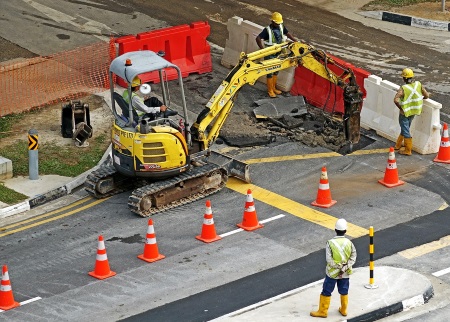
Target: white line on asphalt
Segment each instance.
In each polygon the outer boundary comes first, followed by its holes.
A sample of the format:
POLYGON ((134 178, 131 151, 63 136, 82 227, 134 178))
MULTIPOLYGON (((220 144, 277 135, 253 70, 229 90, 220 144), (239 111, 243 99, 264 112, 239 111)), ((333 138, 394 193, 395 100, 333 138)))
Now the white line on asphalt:
POLYGON ((450 268, 446 268, 446 269, 441 270, 434 273, 432 273, 432 275, 438 277, 444 275, 448 273, 450 273, 450 268))
MULTIPOLYGON (((27 304, 28 304, 35 301, 43 299, 40 297, 36 297, 31 299, 30 299, 20 302, 20 304, 21 306, 27 304)), ((0 309, 0 313, 3 312, 5 311, 0 309)))
MULTIPOLYGON (((275 220, 285 217, 284 213, 279 215, 260 221, 259 223, 261 223, 261 224, 269 222, 275 220)), ((237 233, 242 231, 244 230, 240 228, 220 235, 219 236, 223 238, 224 237, 237 233)))

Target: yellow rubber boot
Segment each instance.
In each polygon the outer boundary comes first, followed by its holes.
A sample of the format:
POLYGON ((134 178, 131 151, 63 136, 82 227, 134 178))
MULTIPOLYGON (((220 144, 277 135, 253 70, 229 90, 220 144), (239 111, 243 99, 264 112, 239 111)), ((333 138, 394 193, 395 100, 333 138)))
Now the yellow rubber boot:
POLYGON ((400 134, 397 140, 396 144, 394 148, 394 150, 398 150, 402 147, 404 138, 404 136, 400 134))
POLYGON ((272 98, 273 98, 277 97, 273 90, 274 86, 273 85, 274 80, 272 76, 271 78, 267 78, 267 87, 268 95, 272 98))
POLYGON ((327 316, 328 309, 330 305, 331 296, 328 296, 320 295, 320 300, 319 307, 318 311, 314 311, 310 312, 310 315, 314 317, 319 317, 326 318, 327 316))
POLYGON ((277 75, 273 75, 272 77, 273 81, 273 92, 277 95, 283 94, 281 93, 283 92, 277 89, 276 88, 277 79, 277 75))
POLYGON ((339 311, 343 316, 347 316, 348 299, 348 295, 340 295, 341 303, 341 308, 340 306, 339 311))
POLYGON ((404 150, 400 150, 399 153, 403 155, 408 155, 408 156, 412 155, 412 138, 404 138, 405 147, 404 150))

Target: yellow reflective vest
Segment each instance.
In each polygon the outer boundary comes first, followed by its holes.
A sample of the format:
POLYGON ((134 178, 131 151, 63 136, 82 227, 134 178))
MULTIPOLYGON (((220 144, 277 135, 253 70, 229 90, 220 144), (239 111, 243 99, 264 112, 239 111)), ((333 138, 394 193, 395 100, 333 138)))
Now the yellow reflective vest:
POLYGON ((422 111, 423 102, 422 87, 421 83, 419 81, 415 81, 414 83, 402 85, 402 88, 404 93, 403 98, 401 98, 399 102, 401 106, 405 116, 408 117, 414 115, 420 115, 422 111))
MULTIPOLYGON (((272 46, 272 45, 277 43, 276 40, 276 38, 272 29, 270 26, 268 26, 266 27, 269 37, 269 39, 264 41, 264 44, 267 46, 272 46)), ((279 27, 281 37, 281 41, 284 41, 284 35, 283 31, 284 29, 283 24, 281 24, 277 27, 279 27)))
POLYGON ((333 238, 328 241, 328 245, 330 248, 334 264, 327 263, 327 275, 332 278, 336 278, 343 273, 350 275, 352 273, 351 264, 345 272, 340 271, 343 265, 347 265, 352 253, 352 243, 348 238, 343 237, 341 238, 333 238))

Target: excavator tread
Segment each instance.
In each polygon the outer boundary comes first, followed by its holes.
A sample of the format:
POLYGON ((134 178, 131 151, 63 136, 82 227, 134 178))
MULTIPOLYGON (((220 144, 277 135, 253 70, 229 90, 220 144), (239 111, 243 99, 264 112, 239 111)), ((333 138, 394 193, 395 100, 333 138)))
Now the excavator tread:
POLYGON ((220 166, 212 163, 206 163, 206 164, 198 167, 194 167, 189 171, 167 180, 155 182, 139 188, 135 189, 128 200, 128 205, 131 211, 142 217, 148 217, 157 213, 161 212, 186 204, 190 203, 217 192, 225 186, 226 180, 222 181, 219 186, 200 193, 196 193, 187 197, 179 199, 175 201, 160 207, 153 207, 148 210, 142 211, 139 206, 143 198, 157 193, 169 188, 176 186, 180 182, 191 180, 202 176, 206 176, 216 171, 221 171, 226 174, 226 170, 220 166))
POLYGON ((100 193, 96 188, 97 184, 103 179, 106 179, 107 177, 120 175, 115 168, 111 165, 105 165, 92 172, 88 175, 84 185, 85 190, 92 196, 98 199, 106 198, 116 194, 120 193, 129 189, 129 186, 123 187, 118 187, 104 194, 100 193))

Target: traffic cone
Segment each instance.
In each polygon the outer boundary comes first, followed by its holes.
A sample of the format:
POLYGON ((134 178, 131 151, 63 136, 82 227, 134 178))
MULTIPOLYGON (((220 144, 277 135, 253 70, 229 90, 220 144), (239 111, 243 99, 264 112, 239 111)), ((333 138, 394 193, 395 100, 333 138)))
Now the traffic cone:
POLYGON ((325 208, 328 208, 332 206, 337 202, 336 200, 332 200, 331 195, 328 179, 326 167, 322 167, 321 171, 321 175, 316 200, 311 203, 314 206, 325 208))
POLYGON ((9 310, 14 308, 20 306, 20 303, 14 301, 11 285, 9 278, 8 270, 6 265, 3 265, 2 271, 2 275, 0 287, 0 309, 5 310, 9 310))
POLYGON ((441 139, 440 146, 437 157, 432 161, 436 162, 445 163, 450 163, 450 144, 449 140, 448 127, 446 123, 444 123, 443 126, 443 131, 441 139))
POLYGON ((247 231, 251 231, 264 227, 264 225, 260 224, 258 220, 256 210, 255 208, 253 199, 251 189, 248 189, 247 194, 243 218, 242 222, 239 224, 237 224, 237 226, 247 231))
POLYGON ((394 147, 390 147, 389 155, 387 164, 385 172, 384 179, 382 179, 378 180, 378 182, 389 188, 394 187, 401 185, 402 185, 406 182, 399 180, 397 166, 395 156, 394 147))
POLYGON ((146 241, 144 247, 144 253, 140 255, 137 256, 138 258, 148 262, 154 262, 164 258, 166 257, 160 253, 159 255, 158 248, 156 241, 156 237, 153 225, 153 223, 152 219, 149 219, 148 223, 148 227, 146 237, 146 241))
POLYGON ((211 204, 209 200, 207 200, 206 203, 206 208, 204 216, 204 220, 203 222, 201 235, 196 236, 196 239, 200 240, 206 243, 210 243, 221 239, 221 237, 217 235, 216 234, 212 212, 211 208, 211 204))
POLYGON ((98 247, 97 251, 95 267, 94 271, 89 272, 88 274, 94 277, 102 280, 113 276, 117 274, 116 273, 110 270, 109 262, 108 262, 106 250, 103 237, 101 234, 98 238, 98 247))

